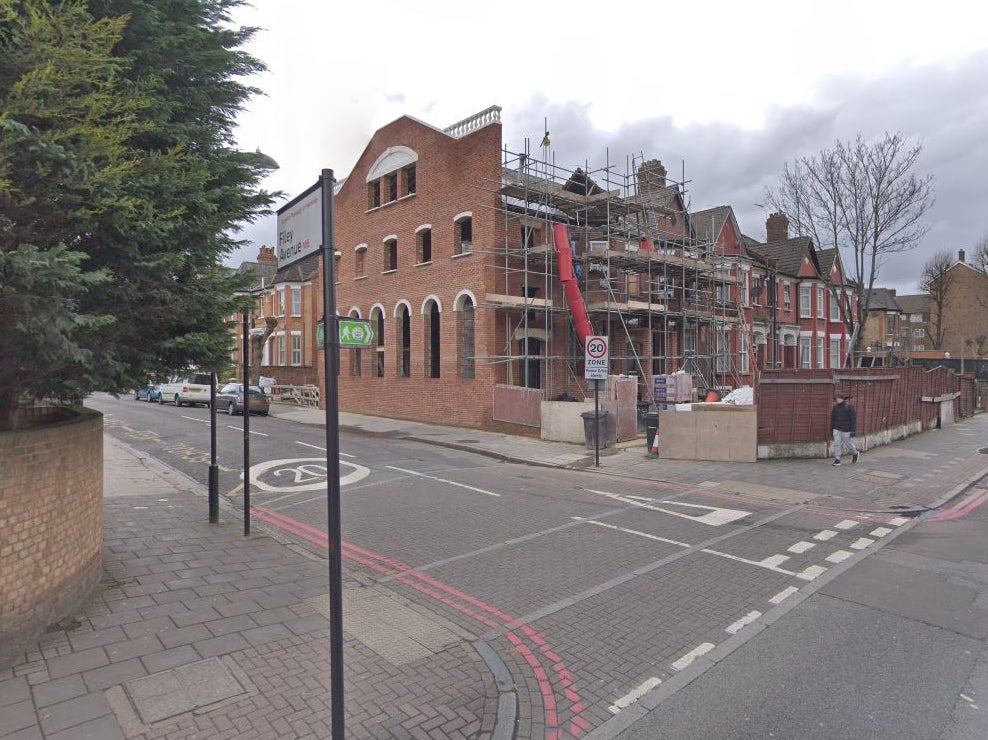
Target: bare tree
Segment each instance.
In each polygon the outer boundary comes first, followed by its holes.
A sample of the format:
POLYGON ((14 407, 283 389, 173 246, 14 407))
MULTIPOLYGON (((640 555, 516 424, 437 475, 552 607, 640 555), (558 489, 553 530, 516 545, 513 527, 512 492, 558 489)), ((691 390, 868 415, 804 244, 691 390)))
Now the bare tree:
POLYGON ((265 320, 265 328, 261 331, 256 329, 251 331, 249 335, 250 357, 250 368, 249 372, 251 385, 259 385, 264 345, 278 325, 278 319, 268 316, 265 320))
POLYGON ((984 272, 988 273, 988 235, 985 235, 978 243, 975 247, 972 257, 972 264, 984 272))
POLYGON ((931 304, 931 315, 926 330, 934 349, 941 349, 943 341, 944 330, 943 319, 944 306, 953 277, 950 269, 953 263, 951 256, 945 249, 940 249, 924 264, 919 287, 930 296, 931 304))
MULTIPOLYGON (((868 142, 859 135, 853 142, 836 141, 833 147, 786 164, 778 185, 767 190, 766 196, 773 209, 786 215, 797 234, 811 237, 817 247, 833 246, 850 259, 851 267, 845 277, 851 279, 857 305, 854 312, 840 300, 842 319, 852 335, 852 345, 858 342, 868 306, 882 262, 888 255, 914 248, 929 229, 921 219, 934 203, 934 179, 932 175, 917 176, 911 172, 922 150, 921 144, 910 144, 900 133, 886 134, 881 139, 868 142)), ((830 285, 831 294, 838 299, 840 286, 830 285)))

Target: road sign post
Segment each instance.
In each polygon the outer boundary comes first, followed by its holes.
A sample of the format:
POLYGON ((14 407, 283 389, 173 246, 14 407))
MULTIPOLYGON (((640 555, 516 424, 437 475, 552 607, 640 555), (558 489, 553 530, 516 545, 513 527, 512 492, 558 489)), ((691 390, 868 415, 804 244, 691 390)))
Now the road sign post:
POLYGON ((609 351, 608 336, 590 336, 586 338, 585 349, 585 380, 593 381, 595 406, 594 413, 594 434, 595 466, 599 468, 600 429, 599 414, 599 393, 600 381, 606 381, 609 367, 609 351))

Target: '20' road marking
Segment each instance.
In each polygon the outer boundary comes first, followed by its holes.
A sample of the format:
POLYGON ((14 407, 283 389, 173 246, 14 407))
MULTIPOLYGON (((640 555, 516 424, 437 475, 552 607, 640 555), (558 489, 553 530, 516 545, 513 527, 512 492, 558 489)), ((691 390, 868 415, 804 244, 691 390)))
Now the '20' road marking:
MULTIPOLYGON (((251 466, 251 485, 261 491, 278 493, 301 492, 325 489, 327 470, 325 457, 313 458, 282 459, 266 461, 251 466)), ((368 467, 341 460, 339 464, 353 470, 343 475, 341 469, 340 486, 356 483, 371 474, 368 467)))

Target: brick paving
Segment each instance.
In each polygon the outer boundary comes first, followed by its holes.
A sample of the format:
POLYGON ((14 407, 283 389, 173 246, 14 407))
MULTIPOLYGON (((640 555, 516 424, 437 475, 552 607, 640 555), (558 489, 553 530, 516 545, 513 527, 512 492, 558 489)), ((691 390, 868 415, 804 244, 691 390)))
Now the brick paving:
MULTIPOLYGON (((829 467, 827 460, 770 461, 740 465, 653 460, 636 445, 602 456, 599 487, 746 509, 765 521, 756 528, 724 527, 733 537, 700 552, 704 527, 685 525, 674 529, 693 549, 647 539, 671 535, 664 524, 622 504, 585 497, 586 514, 615 509, 598 521, 632 533, 575 523, 485 555, 485 569, 471 571, 462 560, 428 569, 430 580, 378 562, 345 564, 344 587, 350 608, 364 610, 346 640, 347 735, 356 738, 558 738, 578 736, 610 719, 612 703, 650 678, 664 680, 678 672, 690 648, 718 645, 754 612, 765 613, 807 582, 793 574, 823 568, 859 552, 852 547, 889 516, 871 513, 895 504, 934 505, 988 473, 988 457, 976 452, 988 437, 988 414, 866 452, 857 466, 829 467), (556 560, 582 573, 578 583, 545 579, 556 560), (402 620, 402 630, 375 625, 375 614, 402 620), (775 554, 785 558, 775 570, 756 563, 775 554), (482 654, 489 649, 507 672, 498 683, 498 669, 482 654), (862 520, 860 525, 831 530, 845 517, 862 520), (796 553, 787 549, 801 541, 815 546, 796 553), (495 724, 500 710, 513 726, 495 724)), ((328 738, 330 733, 327 579, 324 559, 264 533, 242 538, 240 520, 230 513, 221 525, 205 524, 203 498, 164 469, 156 477, 108 438, 105 519, 104 580, 82 610, 0 665, 0 736, 3 740, 113 738, 328 738), (199 682, 175 676, 207 676, 199 682)), ((584 468, 593 455, 574 446, 472 431, 466 444, 461 430, 344 415, 348 428, 416 439, 540 465, 584 468)), ((533 529, 554 522, 549 510, 538 512, 533 529)), ((508 536, 510 520, 495 523, 508 536)))

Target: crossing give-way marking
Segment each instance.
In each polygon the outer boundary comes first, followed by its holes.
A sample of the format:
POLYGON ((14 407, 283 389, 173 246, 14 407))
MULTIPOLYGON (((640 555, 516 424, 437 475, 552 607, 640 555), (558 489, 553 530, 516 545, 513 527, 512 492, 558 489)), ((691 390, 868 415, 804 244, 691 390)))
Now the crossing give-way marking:
POLYGON ((644 509, 663 513, 711 526, 721 526, 741 519, 753 513, 749 511, 666 500, 660 500, 656 502, 665 506, 658 506, 648 502, 655 500, 637 496, 628 496, 599 490, 585 489, 589 492, 644 509), (664 508, 669 506, 678 507, 685 509, 705 512, 701 514, 664 508))

